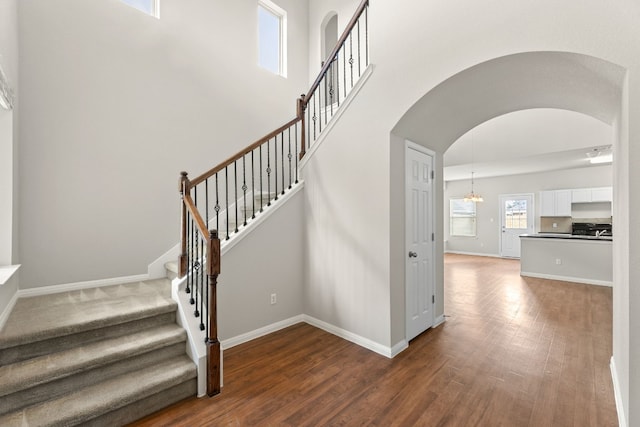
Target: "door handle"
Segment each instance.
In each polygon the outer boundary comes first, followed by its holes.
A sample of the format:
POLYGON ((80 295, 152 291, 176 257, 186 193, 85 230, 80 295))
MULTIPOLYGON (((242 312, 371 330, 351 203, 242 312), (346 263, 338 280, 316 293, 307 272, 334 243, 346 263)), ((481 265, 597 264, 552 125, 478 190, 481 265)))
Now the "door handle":
POLYGON ((418 256, 418 254, 416 252, 412 251, 410 251, 408 255, 410 259, 411 258, 414 258, 418 256))

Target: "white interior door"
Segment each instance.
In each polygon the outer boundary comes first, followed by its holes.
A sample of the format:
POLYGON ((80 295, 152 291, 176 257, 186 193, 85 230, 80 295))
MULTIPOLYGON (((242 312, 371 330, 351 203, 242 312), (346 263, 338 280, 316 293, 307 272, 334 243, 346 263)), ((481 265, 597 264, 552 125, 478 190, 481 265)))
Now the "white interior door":
POLYGON ((500 212, 501 222, 500 227, 501 231, 500 248, 500 255, 503 257, 520 258, 520 240, 519 236, 522 234, 530 234, 534 233, 534 223, 533 194, 517 194, 513 195, 500 195, 500 212))
POLYGON ((435 240, 434 235, 434 203, 433 199, 434 187, 433 156, 420 146, 408 143, 406 150, 406 280, 405 288, 406 304, 406 339, 410 340, 433 325, 434 287, 435 278, 434 269, 435 240))

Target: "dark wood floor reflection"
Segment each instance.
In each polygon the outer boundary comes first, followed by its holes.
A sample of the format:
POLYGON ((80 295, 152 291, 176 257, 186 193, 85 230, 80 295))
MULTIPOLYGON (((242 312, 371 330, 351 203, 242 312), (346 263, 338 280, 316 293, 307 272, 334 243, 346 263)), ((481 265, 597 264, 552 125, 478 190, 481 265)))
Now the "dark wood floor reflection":
POLYGON ((404 352, 392 359, 388 359, 306 324, 300 324, 225 351, 225 384, 222 394, 216 397, 187 400, 138 422, 136 426, 243 426, 264 425, 315 426, 324 425, 435 426, 618 426, 609 367, 612 350, 612 292, 610 288, 519 277, 519 261, 457 255, 446 255, 445 312, 447 316, 444 324, 417 337, 404 352))

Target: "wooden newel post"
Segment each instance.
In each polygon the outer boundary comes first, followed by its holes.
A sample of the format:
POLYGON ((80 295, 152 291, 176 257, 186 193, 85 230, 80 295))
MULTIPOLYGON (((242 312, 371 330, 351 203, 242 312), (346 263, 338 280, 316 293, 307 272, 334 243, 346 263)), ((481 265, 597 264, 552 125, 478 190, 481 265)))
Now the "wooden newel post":
POLYGON ((302 159, 306 152, 306 132, 305 111, 306 107, 305 98, 305 94, 302 94, 300 98, 297 101, 297 114, 301 121, 301 147, 299 155, 299 158, 302 159))
POLYGON ((178 265, 178 277, 181 278, 185 276, 187 272, 188 259, 187 248, 187 209, 184 200, 184 196, 187 191, 188 183, 188 173, 182 170, 179 185, 180 185, 181 213, 181 246, 178 265))
POLYGON ((216 293, 217 285, 217 278, 220 273, 220 239, 219 241, 217 230, 210 230, 208 242, 208 260, 207 273, 209 277, 209 303, 208 310, 209 316, 208 320, 209 324, 209 336, 206 343, 207 349, 207 395, 212 396, 219 394, 221 390, 220 360, 221 352, 217 329, 217 297, 216 293))

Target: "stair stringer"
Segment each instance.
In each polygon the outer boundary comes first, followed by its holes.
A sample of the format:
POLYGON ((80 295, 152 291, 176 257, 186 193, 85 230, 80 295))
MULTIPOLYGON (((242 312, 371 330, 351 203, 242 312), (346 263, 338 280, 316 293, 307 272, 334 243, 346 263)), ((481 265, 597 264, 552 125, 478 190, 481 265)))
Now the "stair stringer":
MULTIPOLYGON (((185 293, 186 277, 172 279, 171 293, 172 299, 178 303, 176 322, 187 331, 187 354, 196 365, 198 372, 198 397, 206 395, 206 356, 205 333, 200 328, 200 318, 196 318, 193 314, 193 307, 190 303, 190 294, 185 293)), ((227 240, 221 240, 221 263, 224 267, 224 257, 241 241, 256 229, 280 208, 284 206, 293 196, 304 188, 304 182, 300 180, 298 184, 294 184, 290 190, 279 196, 277 201, 272 200, 270 206, 265 206, 263 212, 256 214, 256 218, 247 223, 239 232, 234 234, 227 240)), ((221 349, 220 369, 221 375, 221 385, 223 385, 223 359, 224 345, 221 349)), ((168 262, 171 268, 175 268, 179 248, 177 248, 175 257, 168 262)), ((173 252, 169 251, 164 256, 173 252)))

